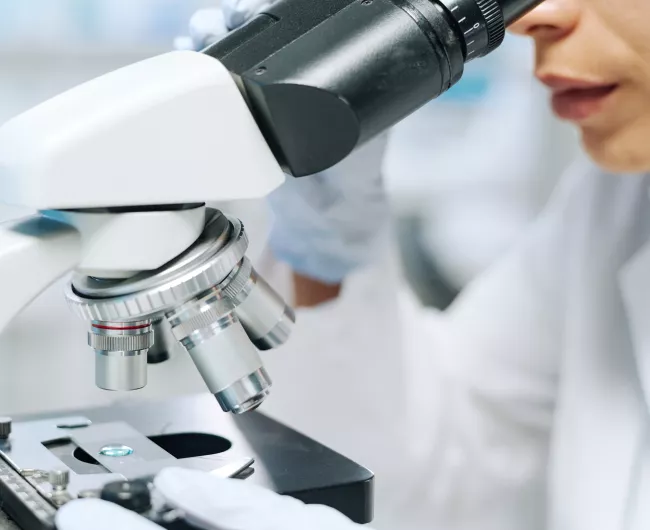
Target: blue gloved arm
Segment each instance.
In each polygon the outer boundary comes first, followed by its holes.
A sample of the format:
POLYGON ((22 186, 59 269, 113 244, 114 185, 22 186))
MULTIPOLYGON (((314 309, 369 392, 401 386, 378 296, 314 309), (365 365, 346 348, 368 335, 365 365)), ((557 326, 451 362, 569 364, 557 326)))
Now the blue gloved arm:
POLYGON ((369 143, 334 168, 319 174, 297 179, 290 178, 284 185, 270 196, 269 200, 275 219, 270 238, 270 248, 278 259, 289 264, 294 271, 304 276, 329 284, 339 283, 355 269, 372 261, 378 237, 389 223, 389 204, 383 188, 381 165, 386 139, 382 137, 369 143))

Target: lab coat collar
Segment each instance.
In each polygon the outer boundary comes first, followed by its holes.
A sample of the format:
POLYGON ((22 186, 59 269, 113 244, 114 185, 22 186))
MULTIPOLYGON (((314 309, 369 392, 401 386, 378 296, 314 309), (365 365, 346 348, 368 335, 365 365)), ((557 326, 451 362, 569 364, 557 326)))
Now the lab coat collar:
MULTIPOLYGON (((628 330, 642 393, 642 398, 645 402, 645 410, 650 412, 650 189, 642 184, 641 189, 646 189, 646 194, 629 206, 631 211, 625 212, 631 215, 627 220, 629 232, 619 238, 618 244, 630 246, 623 252, 629 252, 628 258, 624 260, 618 271, 618 283, 628 323, 628 330)), ((619 513, 623 514, 630 509, 635 501, 633 496, 637 495, 635 482, 640 479, 639 472, 638 452, 641 448, 638 444, 644 443, 646 428, 639 425, 641 431, 630 424, 628 429, 623 424, 618 426, 618 464, 622 466, 621 473, 629 475, 628 495, 617 495, 613 490, 611 499, 620 499, 619 513), (632 442, 632 438, 637 438, 637 443, 632 442)), ((621 516, 622 525, 630 524, 626 516, 621 516)))
POLYGON ((640 380, 647 406, 650 411, 650 244, 646 244, 621 270, 619 278, 624 304, 627 314, 630 333, 640 380))
POLYGON ((635 227, 637 233, 632 235, 637 242, 638 248, 619 270, 619 283, 626 312, 640 381, 648 409, 650 412, 650 189, 646 188, 647 194, 644 201, 641 219, 644 221, 643 225, 635 227))

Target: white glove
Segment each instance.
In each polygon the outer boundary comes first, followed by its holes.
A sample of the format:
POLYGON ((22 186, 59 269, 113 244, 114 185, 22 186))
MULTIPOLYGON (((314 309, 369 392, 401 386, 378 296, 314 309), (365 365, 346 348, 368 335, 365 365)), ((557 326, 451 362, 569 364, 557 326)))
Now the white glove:
POLYGON ((222 0, 221 7, 222 8, 227 27, 231 30, 235 29, 241 26, 256 15, 272 6, 278 0, 222 0))
MULTIPOLYGON (((316 175, 298 179, 289 178, 285 184, 270 196, 269 201, 275 219, 270 236, 270 249, 277 259, 288 264, 297 273, 327 283, 339 283, 355 269, 372 261, 379 236, 389 224, 389 204, 383 188, 381 169, 387 137, 383 136, 366 145, 335 167, 316 175)), ((190 24, 191 46, 195 49, 200 49, 219 40, 257 14, 273 4, 276 0, 223 0, 220 8, 199 10, 192 18, 190 24)))
POLYGON ((257 14, 271 6, 277 0, 223 0, 220 7, 201 9, 194 13, 189 24, 189 41, 184 37, 177 38, 175 42, 175 48, 182 49, 200 50, 222 39, 231 31, 243 25, 257 14))
MULTIPOLYGON (((206 530, 360 530, 360 527, 335 510, 324 506, 306 505, 295 499, 283 496, 241 480, 221 479, 202 472, 177 468, 170 468, 161 472, 155 479, 156 492, 172 507, 182 511, 188 523, 206 530)), ((161 530, 158 526, 132 512, 110 503, 96 499, 86 499, 71 502, 58 510, 56 523, 58 530, 161 530)))

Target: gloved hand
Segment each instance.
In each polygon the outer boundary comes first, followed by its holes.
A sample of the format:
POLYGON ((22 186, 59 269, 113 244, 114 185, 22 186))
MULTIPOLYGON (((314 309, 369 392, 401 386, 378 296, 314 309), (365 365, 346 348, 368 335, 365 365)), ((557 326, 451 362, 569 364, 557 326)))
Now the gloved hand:
MULTIPOLYGON (((300 179, 288 178, 286 183, 268 198, 275 219, 270 234, 270 249, 277 259, 288 264, 294 271, 304 276, 330 284, 339 283, 356 268, 372 261, 379 236, 389 223, 389 204, 383 188, 381 169, 387 136, 381 136, 367 144, 335 167, 316 175, 300 179)), ((217 41, 272 4, 276 0, 223 0, 220 8, 200 10, 191 18, 190 29, 192 45, 197 50, 217 41)))
MULTIPOLYGON (((155 480, 156 493, 170 506, 183 512, 188 523, 202 529, 211 530, 360 530, 360 526, 353 523, 339 512, 324 506, 308 505, 289 497, 281 496, 269 490, 249 484, 245 481, 218 478, 202 472, 177 468, 162 470, 155 480)), ((85 499, 68 503, 57 512, 56 525, 59 530, 160 530, 159 526, 117 505, 96 499, 85 499)))
MULTIPOLYGON (((194 50, 200 50, 218 41, 227 35, 230 31, 238 28, 259 13, 273 4, 276 0, 223 0, 220 7, 200 9, 192 17, 189 24, 190 42, 190 48, 194 50)), ((176 47, 185 47, 182 40, 177 40, 176 47)))

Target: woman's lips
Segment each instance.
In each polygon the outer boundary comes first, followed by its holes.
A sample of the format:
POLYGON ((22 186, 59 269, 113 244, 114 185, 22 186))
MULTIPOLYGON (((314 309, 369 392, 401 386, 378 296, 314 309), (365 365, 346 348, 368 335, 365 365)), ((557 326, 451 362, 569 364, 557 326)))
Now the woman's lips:
POLYGON ((583 121, 601 111, 606 101, 618 88, 617 84, 596 83, 592 82, 558 77, 548 76, 539 79, 552 89, 552 103, 553 109, 557 116, 563 119, 573 121, 583 121))

